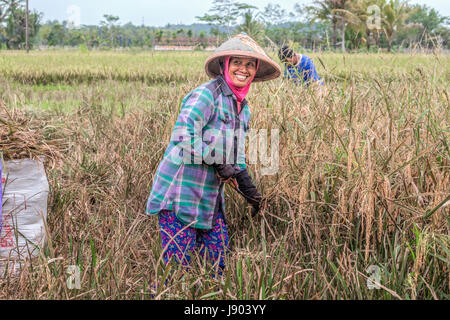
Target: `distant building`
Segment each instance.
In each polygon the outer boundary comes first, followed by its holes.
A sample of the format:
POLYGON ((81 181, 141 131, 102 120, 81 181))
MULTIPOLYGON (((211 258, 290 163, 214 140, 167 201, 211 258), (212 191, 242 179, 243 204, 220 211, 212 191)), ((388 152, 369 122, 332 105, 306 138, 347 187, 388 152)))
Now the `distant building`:
POLYGON ((189 47, 194 47, 198 46, 207 47, 215 47, 218 45, 219 39, 216 37, 182 37, 172 38, 164 37, 159 41, 155 38, 155 46, 166 46, 189 47))
POLYGON ((155 45, 154 48, 154 50, 159 51, 192 51, 199 47, 204 50, 209 51, 213 51, 217 48, 214 46, 209 46, 205 47, 199 46, 189 46, 169 45, 155 45))

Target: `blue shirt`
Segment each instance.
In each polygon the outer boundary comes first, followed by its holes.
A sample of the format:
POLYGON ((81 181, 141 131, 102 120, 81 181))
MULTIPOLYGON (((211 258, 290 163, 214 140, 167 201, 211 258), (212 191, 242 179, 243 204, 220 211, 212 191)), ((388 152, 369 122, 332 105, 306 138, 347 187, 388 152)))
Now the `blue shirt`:
POLYGON ((284 71, 284 77, 288 79, 292 79, 296 84, 300 84, 304 83, 307 85, 312 82, 320 81, 319 83, 323 86, 323 82, 319 76, 317 72, 314 64, 312 60, 306 55, 302 55, 299 63, 295 66, 287 65, 284 71))

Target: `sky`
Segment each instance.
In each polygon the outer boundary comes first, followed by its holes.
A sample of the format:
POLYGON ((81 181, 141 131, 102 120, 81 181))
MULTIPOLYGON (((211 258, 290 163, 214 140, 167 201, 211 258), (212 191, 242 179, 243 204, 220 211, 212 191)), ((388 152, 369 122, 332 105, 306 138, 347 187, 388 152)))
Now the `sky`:
MULTIPOLYGON (((30 9, 35 9, 40 12, 44 13, 43 21, 52 20, 57 20, 61 21, 66 20, 72 21, 76 24, 87 25, 98 25, 103 18, 104 13, 120 17, 119 24, 123 24, 131 22, 135 25, 140 25, 143 23, 148 26, 162 27, 168 24, 190 24, 200 22, 194 17, 206 14, 213 4, 213 0, 99 0, 29 0, 30 9)), ((270 3, 278 4, 288 12, 293 11, 295 3, 304 4, 311 4, 313 0, 241 0, 239 1, 256 6, 261 10, 270 3)), ((450 16, 450 0, 410 0, 410 4, 425 4, 430 7, 435 8, 441 15, 450 16)))

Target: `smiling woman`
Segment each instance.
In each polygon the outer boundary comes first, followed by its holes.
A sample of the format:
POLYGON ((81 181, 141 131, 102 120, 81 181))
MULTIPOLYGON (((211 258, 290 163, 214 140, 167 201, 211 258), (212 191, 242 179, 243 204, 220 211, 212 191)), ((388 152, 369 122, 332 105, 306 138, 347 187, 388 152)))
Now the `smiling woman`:
POLYGON ((255 214, 263 207, 262 196, 255 187, 246 169, 244 147, 246 133, 249 129, 250 111, 245 98, 252 81, 261 81, 273 79, 279 76, 281 72, 280 67, 270 59, 253 39, 245 35, 239 35, 223 43, 205 62, 206 74, 215 79, 201 85, 189 93, 182 102, 181 110, 163 159, 158 167, 147 204, 146 213, 150 215, 159 214, 159 221, 164 259, 166 263, 173 257, 184 265, 188 265, 194 252, 199 249, 201 256, 211 262, 220 274, 225 267, 225 257, 229 248, 227 227, 225 215, 224 183, 229 183, 234 188, 238 189, 252 207, 255 214))

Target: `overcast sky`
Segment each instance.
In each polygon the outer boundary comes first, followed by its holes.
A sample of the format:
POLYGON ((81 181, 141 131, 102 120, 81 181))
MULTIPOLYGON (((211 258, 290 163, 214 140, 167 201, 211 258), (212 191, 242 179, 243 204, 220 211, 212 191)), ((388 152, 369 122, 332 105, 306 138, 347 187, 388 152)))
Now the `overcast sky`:
MULTIPOLYGON (((200 22, 194 18, 205 14, 212 6, 214 0, 194 0, 190 1, 186 0, 29 0, 30 8, 44 13, 43 21, 52 20, 68 20, 78 22, 81 24, 92 25, 98 24, 103 18, 103 14, 109 14, 121 17, 118 24, 124 24, 130 22, 136 25, 144 24, 150 26, 164 26, 168 24, 190 24, 200 22)), ((288 12, 293 11, 295 3, 309 4, 313 2, 312 0, 241 0, 239 1, 254 5, 261 9, 270 3, 277 3, 288 12)), ((409 0, 413 5, 414 3, 425 4, 438 10, 442 16, 450 16, 450 0, 409 0)))

